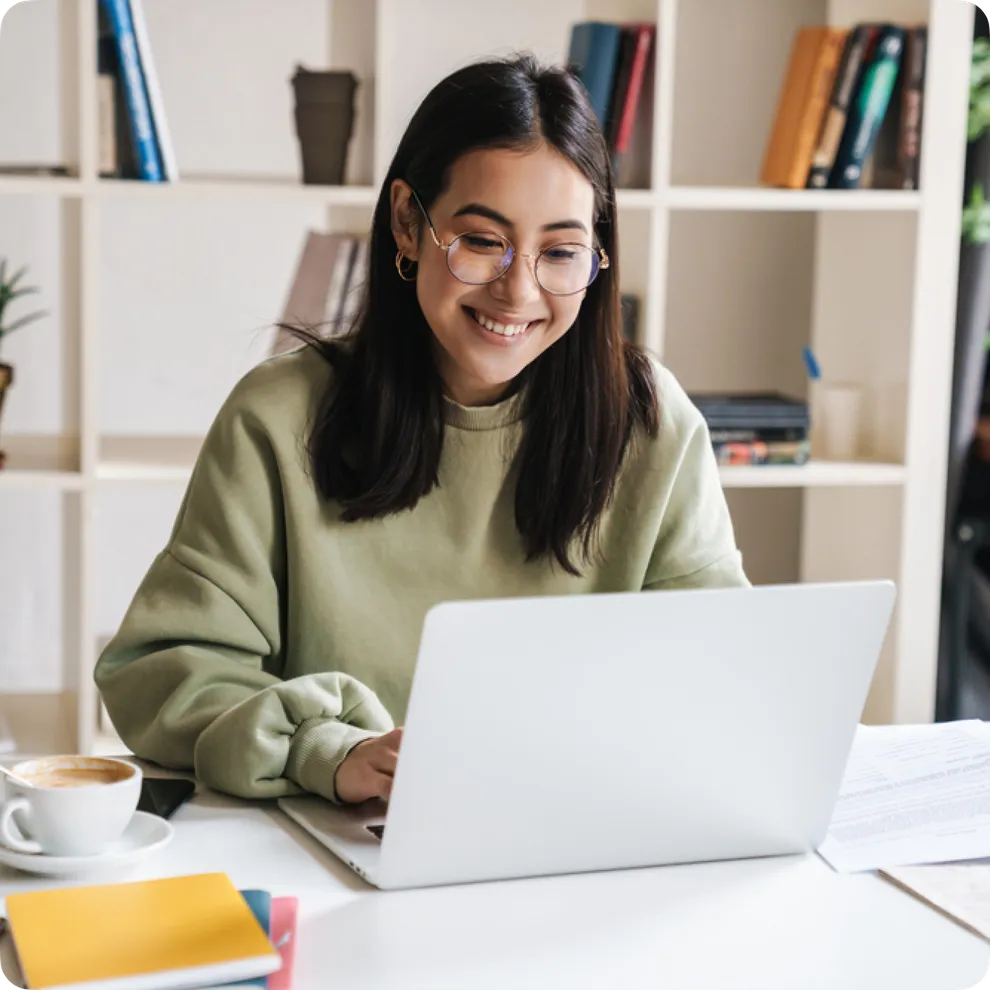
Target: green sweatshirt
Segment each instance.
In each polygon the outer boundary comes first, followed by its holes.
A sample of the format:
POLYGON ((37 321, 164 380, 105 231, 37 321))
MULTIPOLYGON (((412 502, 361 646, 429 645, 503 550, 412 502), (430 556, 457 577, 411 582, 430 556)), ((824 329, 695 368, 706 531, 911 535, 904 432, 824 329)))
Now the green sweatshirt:
POLYGON ((634 435, 601 533, 602 560, 575 578, 547 560, 527 563, 514 520, 512 453, 522 428, 519 399, 471 409, 449 402, 438 487, 409 511, 372 521, 342 522, 338 506, 321 501, 310 476, 305 444, 313 410, 333 371, 309 348, 267 360, 237 383, 208 432, 169 539, 140 585, 118 631, 98 661, 95 678, 116 729, 135 755, 172 768, 192 769, 206 785, 241 797, 271 798, 308 790, 335 801, 334 772, 354 744, 403 723, 425 612, 440 600, 746 585, 705 422, 670 373, 657 367, 661 416, 659 438, 634 435))

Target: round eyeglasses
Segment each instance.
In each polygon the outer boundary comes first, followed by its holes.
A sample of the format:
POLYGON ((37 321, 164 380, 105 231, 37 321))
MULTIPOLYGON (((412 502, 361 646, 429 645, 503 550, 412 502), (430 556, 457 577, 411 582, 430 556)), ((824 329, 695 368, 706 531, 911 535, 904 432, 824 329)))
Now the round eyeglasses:
POLYGON ((609 257, 603 249, 595 249, 580 243, 560 243, 547 246, 535 255, 517 253, 509 240, 500 234, 490 231, 467 232, 454 237, 448 244, 439 238, 428 213, 418 195, 413 190, 413 195, 425 217, 436 246, 445 251, 448 270, 456 278, 465 284, 480 285, 491 283, 505 275, 517 257, 533 260, 534 275, 540 288, 550 294, 564 296, 578 293, 586 289, 595 279, 600 271, 609 267, 609 257))

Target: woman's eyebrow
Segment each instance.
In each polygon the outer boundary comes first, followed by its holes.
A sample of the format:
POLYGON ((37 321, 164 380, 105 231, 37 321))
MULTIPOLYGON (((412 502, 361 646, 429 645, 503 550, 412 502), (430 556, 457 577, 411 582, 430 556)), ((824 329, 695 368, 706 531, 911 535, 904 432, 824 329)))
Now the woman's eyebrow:
MULTIPOLYGON (((455 217, 473 215, 488 219, 508 228, 515 228, 513 222, 497 211, 480 203, 469 203, 459 208, 453 215, 455 217)), ((587 226, 578 219, 566 219, 544 225, 541 229, 545 231, 576 229, 587 233, 587 226)))

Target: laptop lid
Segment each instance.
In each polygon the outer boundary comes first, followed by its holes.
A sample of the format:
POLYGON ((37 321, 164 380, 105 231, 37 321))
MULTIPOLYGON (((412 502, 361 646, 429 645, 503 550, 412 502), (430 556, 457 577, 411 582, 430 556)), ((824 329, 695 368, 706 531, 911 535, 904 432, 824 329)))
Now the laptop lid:
POLYGON ((823 840, 893 607, 896 590, 891 582, 877 581, 456 602, 437 605, 426 617, 379 864, 378 886, 400 887, 792 853, 813 850, 823 840))

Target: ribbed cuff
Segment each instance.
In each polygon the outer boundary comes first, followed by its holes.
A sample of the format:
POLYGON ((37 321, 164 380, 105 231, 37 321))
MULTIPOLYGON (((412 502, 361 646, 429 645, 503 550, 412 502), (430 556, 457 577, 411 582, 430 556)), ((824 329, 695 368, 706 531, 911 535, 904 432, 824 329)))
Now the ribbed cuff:
POLYGON ((285 772, 286 776, 308 792, 320 795, 334 803, 341 803, 336 794, 334 783, 337 770, 348 754, 359 742, 379 736, 380 732, 365 729, 330 719, 313 719, 300 725, 293 737, 285 772))

